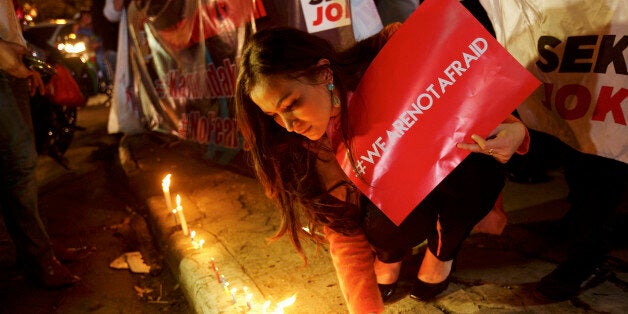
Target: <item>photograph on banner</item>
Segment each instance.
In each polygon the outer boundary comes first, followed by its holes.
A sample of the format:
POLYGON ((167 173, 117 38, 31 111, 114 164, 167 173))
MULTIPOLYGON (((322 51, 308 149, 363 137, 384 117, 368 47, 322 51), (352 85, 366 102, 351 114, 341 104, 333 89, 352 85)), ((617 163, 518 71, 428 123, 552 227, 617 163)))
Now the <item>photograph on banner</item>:
POLYGON ((506 51, 458 1, 452 0, 426 1, 410 16, 383 48, 368 68, 350 102, 351 111, 362 113, 351 116, 349 121, 351 153, 354 164, 342 144, 335 155, 348 176, 368 198, 384 212, 395 224, 399 224, 470 152, 455 147, 457 143, 472 142, 470 134, 487 135, 511 113, 532 92, 539 86, 540 82, 506 51))

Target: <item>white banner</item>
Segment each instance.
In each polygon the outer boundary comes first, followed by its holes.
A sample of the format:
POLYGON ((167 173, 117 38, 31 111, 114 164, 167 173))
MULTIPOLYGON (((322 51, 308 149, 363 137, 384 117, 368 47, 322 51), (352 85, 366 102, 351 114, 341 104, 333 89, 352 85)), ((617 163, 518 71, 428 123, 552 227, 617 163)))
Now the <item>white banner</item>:
POLYGON ((307 30, 310 33, 314 33, 349 25, 351 24, 351 18, 348 4, 346 0, 301 0, 302 11, 305 18, 307 30))
POLYGON ((517 110, 528 127, 554 135, 577 150, 622 161, 628 164, 628 73, 626 64, 628 40, 628 1, 624 0, 480 0, 492 21, 498 41, 519 61, 543 83, 517 110))
POLYGON ((128 30, 126 10, 123 10, 119 24, 117 55, 114 83, 111 99, 111 105, 108 122, 108 133, 123 133, 132 134, 144 131, 139 122, 139 117, 133 108, 133 104, 131 96, 128 90, 130 83, 129 55, 128 38, 128 30))

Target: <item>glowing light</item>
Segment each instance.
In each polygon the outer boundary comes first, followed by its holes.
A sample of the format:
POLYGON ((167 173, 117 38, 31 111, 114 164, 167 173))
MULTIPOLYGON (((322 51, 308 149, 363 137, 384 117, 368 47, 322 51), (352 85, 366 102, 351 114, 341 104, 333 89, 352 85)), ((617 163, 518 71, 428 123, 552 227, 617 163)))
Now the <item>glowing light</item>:
POLYGON ((187 236, 189 232, 186 220, 183 212, 183 208, 181 205, 181 199, 179 194, 177 194, 176 197, 176 207, 179 218, 180 223, 182 227, 183 234, 187 236))
POLYGON ((235 295, 237 291, 237 288, 233 288, 230 290, 233 304, 236 304, 237 303, 235 295))
POLYGON ((164 195, 166 203, 167 209, 170 210, 173 208, 172 205, 170 193, 171 175, 169 172, 162 180, 162 188, 164 195))
POLYGON ((283 309, 294 304, 296 300, 296 294, 295 294, 292 296, 291 297, 279 302, 275 311, 275 313, 283 313, 283 309))
POLYGON ((247 307, 249 310, 252 309, 252 303, 251 305, 253 294, 251 293, 247 293, 246 296, 246 303, 247 307))
POLYGON ((265 313, 263 314, 267 313, 268 308, 270 307, 270 301, 267 301, 263 304, 262 309, 262 313, 265 313))
POLYGON ((84 42, 78 42, 74 44, 70 43, 60 43, 57 45, 57 49, 61 51, 66 51, 64 52, 78 54, 83 52, 86 50, 86 46, 84 42))

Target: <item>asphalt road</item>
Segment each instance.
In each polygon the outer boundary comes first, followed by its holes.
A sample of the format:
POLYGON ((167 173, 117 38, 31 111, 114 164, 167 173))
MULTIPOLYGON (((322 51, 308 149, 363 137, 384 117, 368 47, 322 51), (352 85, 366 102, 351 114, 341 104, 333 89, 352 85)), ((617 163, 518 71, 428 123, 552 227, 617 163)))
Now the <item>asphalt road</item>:
POLYGON ((73 287, 57 290, 43 289, 26 278, 15 261, 14 247, 4 227, 4 223, 0 223, 0 313, 192 313, 176 280, 163 264, 161 253, 156 249, 144 217, 145 208, 129 191, 124 175, 119 165, 118 150, 119 136, 107 134, 106 125, 109 108, 102 104, 102 98, 92 98, 89 105, 78 112, 78 125, 85 127, 85 131, 77 131, 73 142, 65 157, 69 159, 70 169, 66 169, 47 156, 40 156, 37 170, 40 212, 54 243, 68 247, 88 247, 94 249, 84 259, 65 265, 83 280, 73 287), (135 273, 128 269, 113 269, 109 264, 124 253, 138 251, 152 268, 149 274, 135 273))

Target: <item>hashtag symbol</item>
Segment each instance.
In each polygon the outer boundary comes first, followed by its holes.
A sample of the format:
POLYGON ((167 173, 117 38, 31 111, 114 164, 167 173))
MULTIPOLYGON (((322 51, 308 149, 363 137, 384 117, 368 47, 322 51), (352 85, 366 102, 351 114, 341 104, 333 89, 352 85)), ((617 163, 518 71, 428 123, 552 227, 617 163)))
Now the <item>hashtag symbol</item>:
POLYGON ((358 160, 355 169, 356 173, 357 171, 357 176, 359 176, 365 174, 365 170, 366 168, 363 164, 362 160, 358 160))

